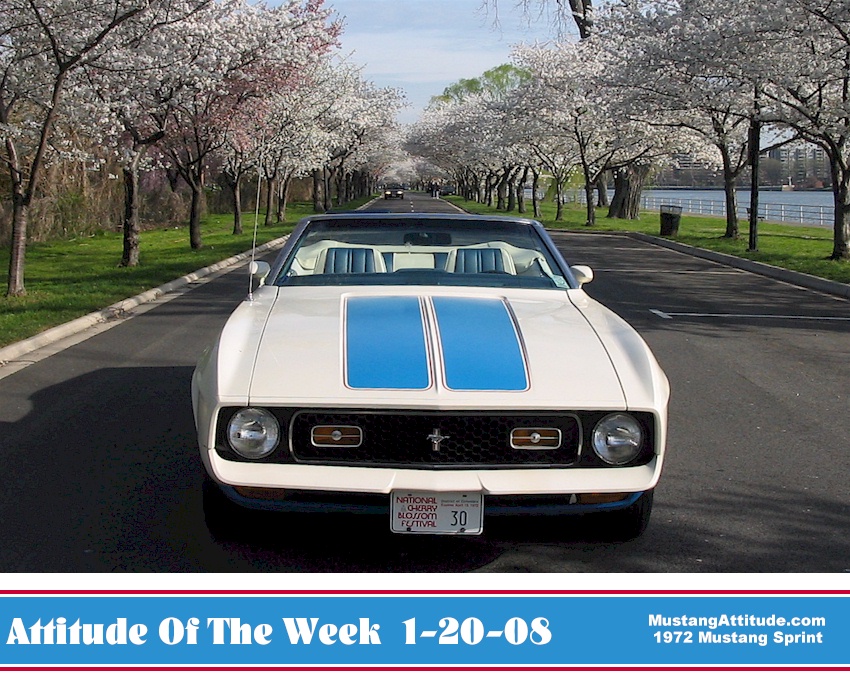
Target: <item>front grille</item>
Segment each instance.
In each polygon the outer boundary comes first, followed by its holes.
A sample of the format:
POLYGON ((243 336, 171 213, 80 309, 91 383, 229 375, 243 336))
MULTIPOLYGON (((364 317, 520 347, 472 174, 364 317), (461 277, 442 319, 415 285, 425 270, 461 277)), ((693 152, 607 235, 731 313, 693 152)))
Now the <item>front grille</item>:
POLYGON ((510 413, 499 414, 428 412, 335 412, 301 411, 292 418, 289 431, 291 456, 298 463, 425 468, 451 467, 456 468, 569 466, 577 461, 580 448, 581 432, 577 417, 570 415, 510 413), (511 431, 517 428, 558 428, 562 435, 561 445, 556 449, 529 450, 511 448, 511 431), (355 447, 316 446, 311 438, 311 430, 316 426, 356 426, 362 430, 362 443, 355 447))

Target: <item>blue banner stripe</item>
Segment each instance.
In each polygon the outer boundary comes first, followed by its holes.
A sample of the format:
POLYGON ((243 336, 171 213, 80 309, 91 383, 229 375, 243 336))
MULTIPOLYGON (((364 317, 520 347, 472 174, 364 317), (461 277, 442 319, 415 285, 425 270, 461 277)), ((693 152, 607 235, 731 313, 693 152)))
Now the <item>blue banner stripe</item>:
POLYGON ((348 386, 357 389, 427 389, 430 385, 429 362, 420 300, 416 297, 352 297, 346 303, 346 369, 348 386))
POLYGON ((519 391, 528 389, 528 380, 524 356, 513 320, 503 300, 450 297, 434 297, 433 302, 439 330, 447 387, 452 390, 507 391, 519 391))
POLYGON ((798 597, 788 596, 606 596, 603 589, 597 597, 557 595, 527 596, 404 595, 384 596, 289 596, 9 596, 0 596, 0 666, 9 664, 214 665, 442 665, 681 665, 847 665, 850 636, 850 597, 843 595, 798 597))

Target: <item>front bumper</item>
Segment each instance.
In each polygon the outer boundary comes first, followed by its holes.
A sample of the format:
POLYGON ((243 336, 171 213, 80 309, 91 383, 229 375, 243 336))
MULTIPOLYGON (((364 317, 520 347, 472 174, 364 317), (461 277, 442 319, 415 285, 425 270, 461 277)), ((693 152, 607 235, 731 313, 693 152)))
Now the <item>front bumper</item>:
POLYGON ((230 500, 246 508, 280 511, 314 512, 385 513, 389 510, 389 494, 395 490, 446 492, 479 492, 483 494, 487 514, 561 514, 620 509, 634 503, 641 494, 656 487, 661 471, 661 457, 656 457, 648 464, 633 467, 611 468, 484 469, 478 470, 426 470, 290 464, 257 464, 223 460, 212 450, 206 452, 204 462, 208 473, 230 500), (582 495, 603 495, 622 492, 623 498, 613 502, 582 504, 582 495))
MULTIPOLYGON (((389 495, 381 494, 333 492, 306 490, 280 490, 273 496, 268 492, 260 493, 259 489, 255 496, 246 496, 243 488, 219 485, 222 492, 228 499, 244 508, 267 511, 299 513, 321 513, 328 514, 343 513, 377 515, 390 515, 389 495)), ((637 501, 644 492, 626 493, 622 498, 612 502, 582 503, 576 495, 497 496, 484 495, 484 509, 487 516, 518 515, 557 516, 619 510, 629 507, 637 501)))

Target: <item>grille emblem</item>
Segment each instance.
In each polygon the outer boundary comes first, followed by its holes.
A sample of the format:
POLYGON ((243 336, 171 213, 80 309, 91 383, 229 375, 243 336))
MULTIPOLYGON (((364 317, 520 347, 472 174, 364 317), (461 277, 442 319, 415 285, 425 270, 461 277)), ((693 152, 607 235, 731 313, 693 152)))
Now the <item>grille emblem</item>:
POLYGON ((439 452, 442 441, 447 439, 451 436, 442 435, 438 426, 432 433, 427 436, 427 438, 432 444, 432 452, 439 452))

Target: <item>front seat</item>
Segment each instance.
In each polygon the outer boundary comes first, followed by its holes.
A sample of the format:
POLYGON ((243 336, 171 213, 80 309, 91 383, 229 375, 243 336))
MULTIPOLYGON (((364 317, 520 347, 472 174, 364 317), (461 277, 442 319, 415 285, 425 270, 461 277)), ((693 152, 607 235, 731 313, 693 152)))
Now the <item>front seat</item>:
POLYGON ((457 250, 454 267, 454 272, 471 274, 484 272, 509 273, 514 273, 514 268, 509 256, 504 253, 500 248, 462 248, 457 250))
POLYGON ((329 274, 348 274, 373 273, 380 270, 376 260, 375 251, 370 248, 351 248, 335 247, 326 249, 322 273, 329 274))

